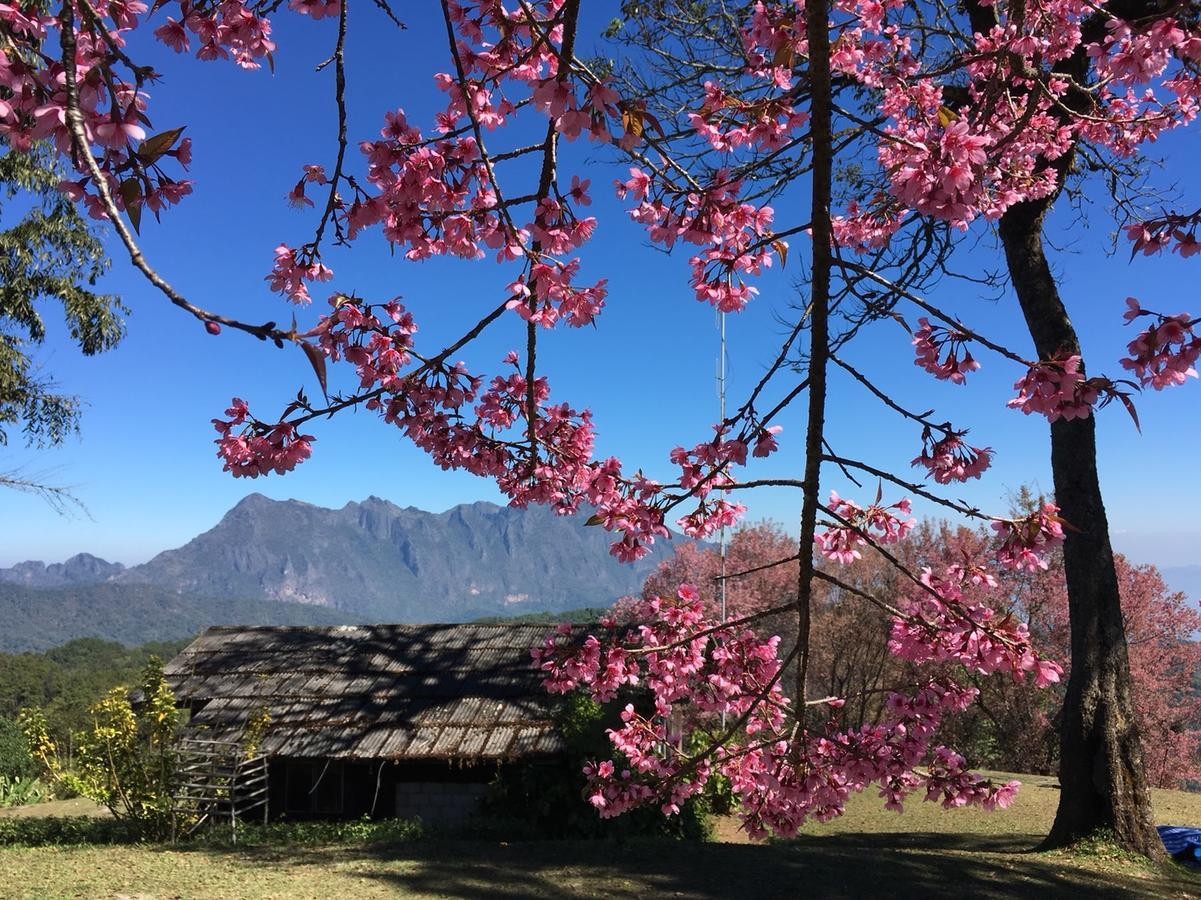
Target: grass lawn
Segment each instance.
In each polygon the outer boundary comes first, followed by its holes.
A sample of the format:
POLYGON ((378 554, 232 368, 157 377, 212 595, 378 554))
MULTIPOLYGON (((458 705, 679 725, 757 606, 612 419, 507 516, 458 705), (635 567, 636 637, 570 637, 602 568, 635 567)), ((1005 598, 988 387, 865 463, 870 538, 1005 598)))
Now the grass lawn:
MULTIPOLYGON (((732 822, 723 822, 718 842, 708 844, 648 843, 426 841, 389 847, 311 847, 248 851, 138 847, 17 848, 0 851, 0 897, 170 898, 495 897, 612 897, 851 898, 881 895, 896 897, 1201 898, 1201 878, 1184 871, 1157 868, 1102 847, 1072 854, 1030 852, 1049 825, 1058 798, 1054 780, 1030 775, 1011 810, 989 814, 971 810, 946 811, 916 801, 903 815, 884 811, 876 797, 858 797, 843 818, 825 826, 809 826, 798 841, 750 845, 732 822)), ((1201 824, 1201 795, 1156 791, 1157 817, 1166 824, 1201 824)))

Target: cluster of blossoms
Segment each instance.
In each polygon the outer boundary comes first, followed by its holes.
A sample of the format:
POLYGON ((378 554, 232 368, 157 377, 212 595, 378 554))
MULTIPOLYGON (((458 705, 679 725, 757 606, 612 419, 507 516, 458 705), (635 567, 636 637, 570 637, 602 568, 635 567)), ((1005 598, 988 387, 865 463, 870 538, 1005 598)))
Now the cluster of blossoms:
POLYGON ((270 273, 265 278, 272 291, 282 294, 290 301, 299 305, 307 305, 312 301, 307 285, 308 282, 327 282, 333 277, 333 271, 315 259, 305 259, 305 253, 281 243, 276 249, 274 265, 270 273))
MULTIPOLYGON (((841 814, 850 796, 875 784, 888 808, 900 809, 905 798, 916 792, 949 807, 976 804, 992 809, 1010 804, 1018 783, 995 784, 970 773, 962 756, 932 742, 944 715, 967 708, 978 692, 944 675, 919 680, 911 693, 891 692, 879 722, 850 729, 839 726, 836 715, 816 732, 790 723, 792 702, 779 685, 783 669, 778 638, 762 638, 738 622, 724 624, 706 617, 697 590, 684 584, 673 598, 648 598, 627 608, 629 624, 608 618, 601 637, 562 625, 532 652, 549 690, 562 693, 581 689, 600 702, 610 702, 630 691, 619 726, 608 732, 615 757, 586 764, 586 796, 605 818, 651 804, 672 815, 717 772, 728 777, 740 800, 739 813, 750 835, 793 835, 810 818, 826 821, 841 814), (689 753, 681 739, 684 729, 711 737, 723 716, 736 724, 737 737, 710 752, 689 753)), ((1031 674, 1040 686, 1057 680, 1059 669, 1032 654, 1023 628, 980 614, 978 621, 935 643, 915 615, 913 632, 898 632, 894 649, 914 659, 956 662, 980 672, 1006 672, 1019 679, 1031 674)), ((949 591, 943 614, 965 619, 959 595, 949 591)), ((837 697, 828 704, 835 710, 843 705, 837 697)))
MULTIPOLYGON (((239 0, 226 0, 203 12, 196 10, 188 0, 179 0, 180 20, 168 16, 165 24, 153 30, 155 37, 180 54, 190 49, 190 34, 195 36, 197 41, 196 57, 202 60, 233 59, 238 66, 247 69, 261 69, 261 60, 270 59, 277 46, 270 38, 271 24, 269 20, 256 14, 239 0)), ((293 0, 289 8, 302 13, 310 12, 310 6, 323 4, 311 4, 293 0)), ((341 4, 334 2, 333 14, 337 14, 341 4)), ((313 12, 313 18, 323 17, 313 12)))
POLYGON ((588 205, 587 183, 574 179, 569 190, 561 193, 556 183, 543 184, 536 197, 505 201, 474 132, 475 127, 490 131, 507 124, 521 105, 528 104, 554 121, 556 134, 570 141, 586 131, 595 139, 609 139, 609 119, 619 115, 616 93, 602 83, 591 84, 579 101, 574 84, 561 73, 554 38, 561 35, 562 0, 541 0, 511 12, 496 2, 450 4, 451 19, 459 35, 457 49, 467 82, 443 72, 434 81, 448 96, 447 108, 436 116, 436 135, 427 137, 398 110, 387 114, 379 139, 359 145, 367 161, 366 182, 376 190, 372 194, 357 187, 350 206, 339 203, 334 213, 349 239, 378 224, 387 241, 405 248, 406 257, 415 261, 441 255, 475 260, 494 250, 499 261, 526 259, 527 270, 510 285, 510 308, 523 318, 549 328, 562 321, 574 326, 589 325, 603 308, 606 292, 604 279, 588 287, 574 284, 581 264, 569 255, 592 237, 596 219, 577 215, 576 207, 588 205), (519 205, 534 202, 533 219, 519 225, 514 218, 519 205), (516 103, 505 94, 515 85, 529 93, 516 103))
POLYGON ((1133 245, 1133 253, 1141 253, 1146 256, 1151 256, 1170 246, 1172 250, 1187 258, 1201 251, 1201 244, 1196 237, 1196 229, 1201 220, 1201 210, 1190 214, 1169 214, 1157 219, 1132 224, 1125 228, 1126 235, 1133 245))
POLYGON ((852 201, 847 205, 846 216, 831 216, 831 225, 833 237, 837 245, 862 253, 887 247, 894 234, 903 226, 908 211, 890 204, 881 204, 869 210, 862 210, 859 203, 852 201))
POLYGON ((1048 568, 1047 554, 1064 540, 1063 522, 1058 515, 1059 508, 1048 501, 1040 509, 1021 519, 1015 520, 997 520, 992 523, 993 530, 997 532, 1000 542, 997 552, 997 562, 1010 568, 1034 571, 1048 568))
POLYGON ((708 80, 704 86, 704 99, 698 111, 688 114, 689 122, 697 133, 706 140, 714 150, 729 151, 749 146, 770 151, 779 150, 807 124, 809 118, 807 112, 796 110, 786 97, 770 97, 757 101, 744 100, 727 92, 714 82, 708 80))
POLYGON ((282 421, 273 425, 267 425, 251 418, 247 403, 236 397, 225 413, 228 419, 213 419, 213 425, 220 435, 216 442, 218 446, 218 456, 224 461, 224 470, 236 477, 256 477, 270 473, 283 474, 291 470, 311 455, 312 436, 298 433, 294 424, 282 421), (234 432, 238 427, 244 429, 239 433, 234 432))
MULTIPOLYGON (((437 116, 440 130, 449 133, 471 118, 490 131, 506 124, 519 105, 506 95, 507 82, 527 88, 532 105, 555 123, 557 133, 572 141, 586 132, 592 140, 603 141, 612 139, 611 121, 620 116, 617 94, 602 81, 589 83, 581 96, 572 80, 561 76, 559 53, 553 42, 564 40, 562 16, 566 0, 532 0, 509 9, 494 0, 461 0, 449 3, 451 22, 457 35, 464 79, 447 74, 436 75, 436 82, 449 95, 449 107, 437 116)), ((622 136, 637 139, 638 133, 622 136)))
POLYGON ((1018 681, 1033 674, 1036 686, 1043 687, 1059 681, 1063 670, 1057 663, 1039 658, 1031 646, 1027 626, 1007 614, 1001 615, 984 603, 965 601, 964 590, 996 585, 996 580, 981 569, 952 565, 939 575, 928 568, 923 569, 920 581, 926 589, 902 600, 901 607, 906 617, 894 617, 889 646, 894 655, 915 663, 954 662, 982 675, 1005 671, 1018 681))
POLYGON ((1187 12, 1182 11, 1174 15, 1149 16, 1138 21, 1129 21, 1111 15, 1106 23, 1106 36, 1099 42, 1085 47, 1101 82, 1099 98, 1111 114, 1109 119, 1082 122, 1081 131, 1091 139, 1128 156, 1141 143, 1154 140, 1165 131, 1190 121, 1196 116, 1201 95, 1201 79, 1196 64, 1201 58, 1201 34, 1187 12))
POLYGON ((1025 414, 1038 413, 1047 417, 1048 421, 1054 422, 1061 418, 1068 420, 1089 417, 1093 407, 1109 383, 1104 379, 1086 379, 1081 367, 1081 358, 1077 353, 1060 359, 1040 362, 1032 366, 1014 385, 1019 395, 1007 403, 1008 407, 1019 409, 1025 414))
POLYGON ((919 328, 914 333, 912 342, 915 349, 915 364, 941 380, 948 380, 956 384, 963 384, 967 374, 979 369, 979 365, 965 345, 972 339, 967 333, 932 324, 924 317, 919 319, 919 328))
MULTIPOLYGON (((928 80, 917 80, 890 92, 884 103, 885 112, 896 120, 887 130, 894 139, 881 141, 878 153, 881 166, 890 173, 890 189, 900 202, 922 214, 946 221, 964 230, 980 214, 994 220, 1015 203, 1047 196, 1055 190, 1056 179, 1053 170, 1039 166, 1065 153, 1072 137, 1069 129, 1059 129, 1050 113, 1052 99, 1040 91, 1030 91, 1006 106, 1005 116, 982 122, 971 121, 972 103, 952 112, 945 104, 942 87, 928 80), (1016 123, 1025 119, 1030 112, 1027 129, 1014 131, 1016 123), (1025 109, 1033 103, 1037 110, 1025 109)), ((988 78, 983 71, 971 74, 987 83, 988 78)), ((974 68, 980 70, 995 68, 979 62, 974 68)))
POLYGON ((378 189, 378 193, 367 198, 357 197, 347 211, 348 235, 354 239, 366 226, 382 225, 384 237, 391 243, 407 248, 405 257, 416 260, 445 254, 473 260, 484 255, 481 245, 498 250, 504 259, 520 257, 529 234, 508 234, 502 228, 496 195, 490 184, 476 139, 470 136, 425 140, 420 130, 409 123, 403 110, 388 112, 378 140, 360 144, 368 165, 367 181, 378 189))
POLYGON ((1134 298, 1127 298, 1128 309, 1124 317, 1128 323, 1147 315, 1154 322, 1127 345, 1130 357, 1120 361, 1123 367, 1133 372, 1143 386, 1152 386, 1158 391, 1168 386, 1183 384, 1188 377, 1199 377, 1194 365, 1201 356, 1201 337, 1193 330, 1199 321, 1184 314, 1167 316, 1144 310, 1134 298))
POLYGON ((850 500, 842 498, 831 490, 828 511, 840 521, 814 536, 819 552, 828 559, 847 565, 862 556, 858 548, 866 546, 868 537, 875 543, 897 543, 906 536, 916 522, 911 516, 911 505, 907 498, 889 506, 882 506, 879 493, 874 504, 865 508, 850 500))
POLYGON ((1049 0, 1028 11, 1002 11, 990 32, 974 34, 971 45, 962 47, 962 68, 968 76, 967 101, 948 107, 942 85, 933 79, 899 76, 887 81, 882 109, 893 120, 879 148, 880 165, 889 173, 893 193, 908 206, 963 228, 979 214, 994 219, 1017 202, 1049 196, 1056 182, 1051 165, 1080 137, 1120 156, 1130 156, 1140 144, 1195 119, 1201 97, 1201 80, 1195 67, 1201 48, 1199 32, 1182 11, 1130 23, 1103 9, 1107 35, 1100 42, 1084 44, 1083 19, 1099 14, 1097 8, 1070 0, 1049 0), (1078 87, 1048 68, 1082 50, 1090 57, 1099 85, 1086 114, 1074 118, 1068 97, 1078 87))
MULTIPOLYGON (((155 4, 151 11, 142 0, 94 0, 82 11, 75 8, 72 25, 76 92, 85 137, 116 206, 137 223, 144 207, 157 214, 192 192, 192 183, 162 168, 169 157, 186 169, 191 159, 191 142, 180 138, 182 127, 148 136, 148 96, 141 85, 157 77, 152 68, 135 66, 123 52, 131 33, 164 4, 155 4)), ((107 217, 90 168, 80 154, 72 152, 73 140, 68 123, 67 71, 61 60, 44 49, 61 23, 34 3, 0 4, 0 33, 5 37, 0 55, 0 134, 13 149, 27 152, 36 140, 49 140, 82 177, 63 182, 62 189, 96 218, 107 217)), ((270 22, 258 13, 271 4, 231 0, 199 6, 187 0, 177 0, 177 17, 168 16, 153 36, 179 52, 189 49, 193 35, 197 42, 196 56, 203 60, 231 59, 242 68, 255 69, 275 51, 270 22)))
POLYGON ((645 227, 651 240, 670 250, 678 240, 706 248, 689 260, 692 272, 691 285, 698 301, 707 302, 724 312, 741 311, 758 290, 744 281, 743 275, 759 275, 772 265, 771 252, 786 253, 788 245, 773 237, 770 228, 775 213, 770 206, 759 207, 738 200, 743 184, 724 168, 714 175, 712 186, 705 190, 651 196, 652 177, 640 168, 630 168, 630 179, 615 182, 619 198, 637 200, 639 205, 630 211, 631 218, 645 227))
POLYGON ((947 428, 942 431, 942 436, 936 439, 933 430, 925 425, 922 436, 923 446, 922 453, 912 461, 913 466, 924 466, 938 484, 967 481, 972 478, 979 478, 990 466, 993 449, 972 447, 962 440, 967 431, 954 431, 947 428))
MULTIPOLYGON (((763 459, 779 449, 776 436, 781 430, 780 426, 759 427, 734 437, 729 437, 730 425, 720 424, 714 426, 715 435, 713 439, 699 443, 690 450, 680 446, 671 450, 670 461, 681 469, 678 486, 705 501, 713 491, 723 488, 732 481, 728 473, 731 466, 746 466, 748 454, 763 459)), ((699 518, 694 514, 679 521, 686 534, 699 538, 705 538, 721 527, 732 525, 745 509, 740 505, 732 505, 721 499, 713 508, 726 510, 721 522, 710 516, 699 518)))
MULTIPOLYGON (((876 152, 893 194, 904 206, 963 228, 980 215, 994 219, 1018 202, 1046 197, 1056 189, 1056 177, 1051 167, 1080 136, 1126 157, 1140 144, 1195 118, 1201 96, 1201 80, 1196 73, 1201 37, 1186 12, 1172 11, 1134 23, 1075 0, 1050 0, 1019 12, 998 6, 996 26, 953 47, 937 76, 925 77, 912 45, 906 4, 873 0, 844 0, 833 5, 832 16, 838 35, 830 50, 833 72, 882 93, 880 109, 889 120, 876 152), (1082 50, 1092 59, 1100 85, 1087 114, 1074 119, 1066 99, 1075 86, 1048 68, 1082 50), (1106 35, 1100 42, 1084 45, 1083 19, 1100 14, 1106 19, 1106 35), (956 71, 967 74, 966 92, 958 84, 950 101, 941 79, 956 71), (1147 87, 1160 84, 1170 99, 1147 87)), ((803 5, 795 2, 757 2, 742 36, 748 71, 788 99, 796 77, 795 61, 808 53, 803 5)), ((770 109, 772 94, 756 94, 752 100, 734 96, 723 85, 707 85, 702 110, 691 116, 693 127, 720 150, 749 139, 742 129, 717 127, 716 110, 770 109)), ((895 229, 893 221, 857 221, 855 212, 841 244, 863 248, 881 247, 895 229)), ((765 147, 781 138, 769 129, 765 147)))
POLYGON ((891 693, 886 701, 886 714, 877 724, 841 731, 833 724, 824 736, 800 735, 790 740, 763 741, 749 748, 735 747, 720 755, 723 770, 740 798, 740 813, 745 828, 754 838, 772 834, 791 837, 810 817, 824 823, 842 814, 849 796, 875 785, 886 808, 901 812, 905 799, 915 792, 948 808, 975 805, 994 810, 1009 805, 1020 783, 995 784, 968 771, 963 757, 931 742, 945 715, 963 710, 976 697, 976 691, 944 680, 932 680, 908 694, 891 693))

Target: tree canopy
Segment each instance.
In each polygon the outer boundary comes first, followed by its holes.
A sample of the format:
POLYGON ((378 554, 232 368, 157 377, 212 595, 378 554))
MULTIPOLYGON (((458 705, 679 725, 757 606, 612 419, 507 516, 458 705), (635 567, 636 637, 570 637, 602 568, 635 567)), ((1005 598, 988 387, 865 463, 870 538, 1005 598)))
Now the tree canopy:
MULTIPOLYGON (((426 124, 389 110, 352 152, 347 119, 348 0, 292 0, 290 11, 329 23, 336 128, 328 160, 304 162, 288 200, 312 211, 311 232, 276 246, 267 282, 304 314, 320 285, 336 279, 322 252, 378 236, 408 264, 435 257, 496 261, 495 290, 466 304, 461 336, 440 346, 419 337, 420 311, 395 297, 361 297, 343 271, 323 313, 290 327, 248 321, 182 295, 146 258, 135 235, 145 215, 187 200, 192 149, 181 124, 150 135, 146 86, 158 76, 127 53, 127 35, 161 12, 153 36, 176 51, 253 69, 272 62, 271 19, 281 4, 261 0, 143 5, 85 0, 46 17, 39 8, 4 7, 0 23, 20 53, 2 123, 14 147, 51 137, 77 170, 63 189, 93 215, 108 219, 136 267, 162 296, 215 335, 233 331, 301 351, 322 385, 320 401, 300 393, 263 418, 237 397, 215 422, 218 459, 235 478, 284 474, 312 457, 316 429, 339 412, 363 407, 400 431, 440 465, 490 479, 514 505, 545 504, 612 532, 616 557, 637 560, 674 526, 703 540, 740 520, 745 492, 770 486, 795 490, 800 511, 797 549, 768 565, 789 565, 796 586, 776 608, 722 621, 690 584, 636 602, 628 620, 607 619, 581 644, 564 628, 537 651, 550 690, 583 690, 605 703, 634 683, 653 695, 653 712, 627 708, 612 735, 613 757, 588 764, 588 797, 605 817, 652 805, 671 815, 717 773, 730 778, 750 833, 792 835, 807 819, 839 816, 850 794, 876 785, 891 809, 915 794, 950 805, 1007 806, 1017 786, 974 775, 962 754, 937 742, 944 720, 966 710, 979 695, 974 679, 989 675, 1048 689, 1064 671, 1037 646, 1028 624, 986 602, 1006 571, 1042 572, 1062 546, 1072 633, 1058 841, 1104 826, 1141 852, 1157 852, 1132 701, 1120 593, 1096 469, 1095 416, 1108 405, 1135 415, 1134 394, 1186 383, 1201 352, 1196 317, 1162 313, 1132 297, 1127 318, 1141 326, 1114 375, 1090 369, 1043 250, 1046 215, 1074 176, 1099 175, 1136 249, 1194 252, 1196 216, 1149 216, 1125 191, 1146 171, 1139 151, 1167 132, 1192 124, 1201 105, 1201 5, 1065 0, 884 4, 871 0, 624 2, 613 58, 585 58, 580 0, 446 0, 430 5, 446 38, 444 71, 431 73, 447 104, 426 124), (794 311, 758 383, 712 426, 670 450, 671 477, 654 481, 639 464, 597 453, 597 424, 587 406, 554 396, 543 346, 559 331, 592 325, 612 300, 601 260, 583 258, 597 228, 589 177, 568 145, 585 139, 603 148, 628 215, 660 250, 689 249, 681 277, 699 302, 733 315, 754 303, 769 269, 803 258, 794 311), (897 396, 887 376, 897 358, 951 384, 973 383, 984 358, 1013 374, 1012 409, 1047 419, 1056 496, 1019 515, 983 511, 948 494, 948 486, 987 475, 995 452, 915 398, 897 396), (881 721, 853 726, 840 712, 854 696, 813 696, 811 678, 823 644, 838 646, 842 624, 815 628, 819 592, 836 587, 880 611, 889 650, 913 675, 887 692, 881 721), (971 325, 971 305, 937 306, 922 292, 949 268, 960 235, 995 225, 1033 348, 1005 346, 971 325), (867 460, 841 453, 828 392, 836 378, 859 390, 878 416, 898 416, 913 428, 916 457, 878 446, 867 460), (913 496, 996 531, 988 554, 910 562, 898 550, 914 526, 913 496), (525 339, 495 367, 459 361, 464 350, 500 319, 521 323, 525 339), (843 570, 868 556, 897 570, 904 590, 888 596, 850 584, 843 570), (865 350, 864 334, 901 324, 898 355, 865 350), (759 636, 749 625, 772 614, 792 623, 787 642, 759 636), (784 455, 780 421, 789 409, 804 425, 784 455), (681 742, 681 719, 704 740, 681 742)), ((638 397, 631 414, 652 414, 654 403, 638 397)))

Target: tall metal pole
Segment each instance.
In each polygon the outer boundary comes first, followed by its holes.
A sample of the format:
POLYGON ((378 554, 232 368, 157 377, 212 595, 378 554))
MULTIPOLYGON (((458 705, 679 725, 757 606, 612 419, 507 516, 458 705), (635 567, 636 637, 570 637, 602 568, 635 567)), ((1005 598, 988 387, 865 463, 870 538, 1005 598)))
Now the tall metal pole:
MULTIPOLYGON (((726 313, 718 312, 719 322, 720 346, 717 375, 720 413, 719 423, 724 425, 726 417, 726 374, 727 366, 726 343, 726 313)), ((719 568, 718 593, 720 608, 720 620, 723 624, 727 618, 726 577, 727 555, 726 528, 724 523, 719 532, 719 568)), ((726 712, 722 710, 721 725, 724 731, 726 725, 726 712)), ((723 490, 723 496, 729 493, 723 490)))
MULTIPOLYGON (((726 371, 727 367, 726 344, 726 316, 725 312, 718 312, 719 322, 720 348, 718 366, 718 387, 720 411, 719 422, 724 424, 726 417, 726 371)), ((726 594, 726 583, 725 579, 727 558, 726 529, 724 523, 719 532, 719 549, 720 567, 719 592, 720 615, 721 621, 725 622, 727 617, 726 594)), ((723 491, 723 497, 729 492, 723 491)))

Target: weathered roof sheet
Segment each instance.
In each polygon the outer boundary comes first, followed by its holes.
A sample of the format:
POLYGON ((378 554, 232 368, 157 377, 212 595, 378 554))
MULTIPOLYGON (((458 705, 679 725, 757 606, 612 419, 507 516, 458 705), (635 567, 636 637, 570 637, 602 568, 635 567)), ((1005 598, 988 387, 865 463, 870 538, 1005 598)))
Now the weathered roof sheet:
POLYGON ((266 705, 272 720, 260 750, 268 755, 354 759, 500 761, 551 755, 564 748, 550 718, 554 700, 541 686, 541 676, 530 660, 530 648, 543 642, 549 628, 545 625, 470 624, 466 625, 388 625, 316 627, 212 627, 165 666, 166 675, 179 700, 194 710, 189 726, 217 739, 237 739, 253 712, 266 705))

